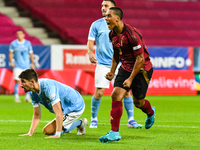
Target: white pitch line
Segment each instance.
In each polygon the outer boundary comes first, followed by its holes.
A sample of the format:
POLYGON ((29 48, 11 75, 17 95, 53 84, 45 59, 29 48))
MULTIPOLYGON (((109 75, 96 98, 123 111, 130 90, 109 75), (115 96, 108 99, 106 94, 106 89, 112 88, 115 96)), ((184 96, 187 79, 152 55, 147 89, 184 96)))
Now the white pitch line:
MULTIPOLYGON (((30 122, 31 124, 32 120, 0 120, 0 122, 30 122)), ((47 123, 51 121, 52 120, 48 121, 41 121, 43 120, 39 121, 42 122, 47 123)))
MULTIPOLYGON (((159 127, 163 127, 176 128, 199 128, 200 130, 200 126, 183 126, 169 125, 155 125, 153 126, 159 127)), ((110 125, 109 123, 97 123, 99 124, 110 125)), ((127 124, 119 124, 122 125, 126 125, 127 127, 127 124)))
MULTIPOLYGON (((155 125, 153 126, 159 127, 174 128, 193 128, 200 129, 200 126, 184 126, 176 125, 178 126, 174 125, 155 125)), ((6 123, 7 122, 17 122, 21 123, 25 122, 30 123, 33 121, 31 120, 0 120, 0 122, 6 123)), ((97 124, 104 125, 110 125, 110 123, 99 123, 97 124)), ((51 121, 52 120, 48 121, 42 120, 39 122, 47 123, 51 121)), ((123 125, 123 126, 128 124, 121 124, 119 125, 123 125)))
MULTIPOLYGON (((156 120, 156 123, 160 122, 161 123, 200 123, 200 121, 160 121, 156 120)), ((30 122, 33 120, 0 120, 0 122, 6 122, 4 121, 11 122, 20 122, 18 121, 23 122, 30 122)), ((46 120, 42 120, 39 122, 49 122, 52 120, 46 121, 48 120, 44 121, 46 120)), ((137 119, 137 122, 141 122, 140 123, 145 121, 138 121, 137 119)), ((107 123, 97 123, 100 124, 105 124, 107 123)), ((105 121, 103 120, 101 120, 101 122, 105 121)))

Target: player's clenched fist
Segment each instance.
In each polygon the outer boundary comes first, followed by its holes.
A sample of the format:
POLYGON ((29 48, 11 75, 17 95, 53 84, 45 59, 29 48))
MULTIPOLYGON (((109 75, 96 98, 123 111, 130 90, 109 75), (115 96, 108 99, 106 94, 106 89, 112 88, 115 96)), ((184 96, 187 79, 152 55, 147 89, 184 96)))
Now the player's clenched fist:
POLYGON ((105 78, 111 81, 113 79, 114 75, 114 73, 110 72, 108 72, 105 77, 107 77, 105 78))
POLYGON ((125 80, 123 84, 124 88, 125 87, 131 88, 130 87, 132 83, 132 80, 128 78, 128 79, 125 80))

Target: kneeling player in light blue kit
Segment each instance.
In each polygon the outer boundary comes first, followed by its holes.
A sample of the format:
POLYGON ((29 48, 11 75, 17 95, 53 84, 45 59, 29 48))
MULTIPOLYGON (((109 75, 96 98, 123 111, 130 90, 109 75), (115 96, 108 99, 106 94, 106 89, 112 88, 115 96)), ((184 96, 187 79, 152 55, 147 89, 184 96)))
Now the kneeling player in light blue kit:
POLYGON ((82 97, 77 91, 70 87, 54 80, 46 79, 38 79, 37 73, 32 69, 27 69, 20 74, 19 77, 21 81, 21 86, 25 92, 31 91, 30 93, 32 101, 33 107, 33 114, 32 123, 29 132, 19 136, 32 136, 40 121, 41 113, 40 104, 44 105, 49 111, 56 114, 56 118, 47 124, 43 129, 43 133, 46 135, 53 135, 46 138, 59 138, 62 133, 68 132, 77 127, 78 132, 77 135, 83 135, 86 131, 87 119, 85 118, 75 121, 81 116, 85 109, 85 105, 84 101, 82 97))

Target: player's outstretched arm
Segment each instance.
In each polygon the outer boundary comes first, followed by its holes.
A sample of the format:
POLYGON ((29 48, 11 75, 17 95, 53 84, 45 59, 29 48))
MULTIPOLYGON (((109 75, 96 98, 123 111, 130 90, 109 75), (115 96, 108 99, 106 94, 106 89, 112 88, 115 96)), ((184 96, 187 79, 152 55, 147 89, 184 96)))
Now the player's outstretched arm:
POLYGON ((40 121, 41 115, 41 113, 40 106, 36 107, 33 107, 33 115, 32 122, 29 132, 27 134, 19 135, 20 136, 32 136, 40 121))
POLYGON ((46 137, 47 138, 60 138, 62 130, 63 120, 63 114, 61 106, 60 101, 55 104, 53 106, 54 113, 56 114, 56 131, 55 135, 46 137))

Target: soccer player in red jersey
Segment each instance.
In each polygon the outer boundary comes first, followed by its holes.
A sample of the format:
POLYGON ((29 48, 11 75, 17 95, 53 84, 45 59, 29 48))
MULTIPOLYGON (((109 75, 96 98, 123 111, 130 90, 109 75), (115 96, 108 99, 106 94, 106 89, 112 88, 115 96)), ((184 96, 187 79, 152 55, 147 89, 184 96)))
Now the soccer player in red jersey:
POLYGON ((123 14, 121 9, 117 7, 112 7, 107 11, 105 20, 110 30, 109 37, 112 43, 114 51, 112 61, 112 65, 110 71, 106 75, 107 80, 112 80, 116 68, 120 60, 121 65, 118 73, 115 80, 114 84, 114 88, 111 96, 112 100, 112 106, 110 114, 111 130, 106 136, 102 136, 99 140, 104 143, 114 141, 118 141, 121 139, 121 135, 119 133, 119 126, 122 113, 122 99, 127 91, 132 90, 133 95, 134 105, 145 113, 147 114, 147 118, 145 122, 145 128, 148 129, 154 124, 155 114, 155 107, 152 107, 149 101, 145 99, 146 94, 150 80, 152 76, 153 71, 152 64, 150 61, 149 54, 148 50, 142 39, 141 33, 135 28, 127 24, 122 22, 123 14))

